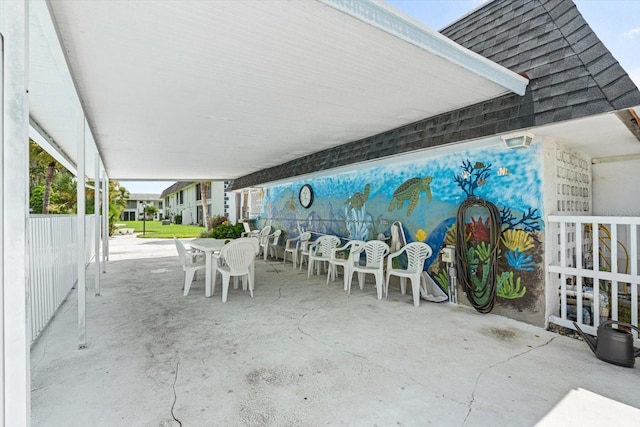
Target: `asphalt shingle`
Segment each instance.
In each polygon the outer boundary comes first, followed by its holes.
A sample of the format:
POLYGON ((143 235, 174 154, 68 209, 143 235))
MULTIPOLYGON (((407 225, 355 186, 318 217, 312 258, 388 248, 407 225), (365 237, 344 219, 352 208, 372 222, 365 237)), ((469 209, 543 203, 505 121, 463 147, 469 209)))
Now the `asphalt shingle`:
POLYGON ((494 0, 443 29, 441 33, 455 42, 517 73, 526 73, 530 81, 524 96, 510 94, 485 102, 435 116, 386 132, 326 150, 236 179, 232 185, 233 190, 263 183, 416 150, 572 119, 640 105, 640 92, 614 58, 593 32, 571 0, 494 0))

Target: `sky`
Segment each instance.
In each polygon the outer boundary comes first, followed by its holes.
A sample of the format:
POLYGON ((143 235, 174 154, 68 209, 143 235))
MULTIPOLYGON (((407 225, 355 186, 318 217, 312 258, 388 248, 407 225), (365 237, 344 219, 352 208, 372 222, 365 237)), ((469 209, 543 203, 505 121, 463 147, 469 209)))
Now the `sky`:
MULTIPOLYGON (((637 86, 640 87, 640 0, 573 0, 579 11, 596 34, 630 76, 637 86)), ((418 21, 437 31, 483 4, 486 0, 386 0, 387 3, 418 21)), ((127 188, 130 193, 144 193, 159 194, 174 182, 160 182, 122 181, 121 185, 127 188)))

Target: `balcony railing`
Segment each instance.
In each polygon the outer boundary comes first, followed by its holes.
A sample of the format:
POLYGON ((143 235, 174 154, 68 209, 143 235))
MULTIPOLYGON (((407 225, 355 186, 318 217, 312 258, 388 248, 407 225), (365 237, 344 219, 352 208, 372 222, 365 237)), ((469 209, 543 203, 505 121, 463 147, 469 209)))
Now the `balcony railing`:
MULTIPOLYGON (((35 341, 47 325, 77 281, 78 277, 76 240, 77 216, 73 215, 32 215, 28 220, 28 253, 29 257, 28 278, 30 296, 31 332, 31 344, 35 341)), ((85 266, 89 263, 95 254, 95 215, 87 215, 85 223, 85 266)))
POLYGON ((573 320, 586 332, 595 335, 599 324, 608 318, 638 325, 638 299, 640 283, 638 272, 638 250, 640 239, 640 217, 559 216, 549 216, 548 241, 547 252, 549 280, 549 306, 552 312, 555 306, 557 312, 549 317, 549 322, 575 330, 573 320))

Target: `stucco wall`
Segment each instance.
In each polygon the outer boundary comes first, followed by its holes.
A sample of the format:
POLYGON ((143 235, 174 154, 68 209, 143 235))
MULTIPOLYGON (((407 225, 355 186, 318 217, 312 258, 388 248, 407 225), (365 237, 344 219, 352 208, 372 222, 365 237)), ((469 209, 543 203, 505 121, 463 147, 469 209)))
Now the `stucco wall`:
MULTIPOLYGON (((407 241, 424 241, 432 247, 434 253, 425 264, 425 268, 443 289, 448 289, 447 273, 439 259, 439 251, 444 244, 454 242, 457 209, 470 193, 497 205, 503 221, 500 248, 498 301, 494 312, 539 325, 544 324, 544 279, 543 248, 544 234, 542 188, 542 148, 535 143, 530 149, 507 150, 501 145, 449 154, 417 156, 411 160, 388 165, 368 167, 360 170, 264 188, 264 209, 258 225, 268 224, 291 235, 307 230, 366 240, 390 234, 389 225, 398 220, 404 225, 407 241), (315 195, 313 205, 305 210, 298 201, 298 192, 304 183, 312 184, 315 195)), ((484 280, 488 233, 487 211, 481 209, 467 212, 465 229, 470 251, 468 257, 479 282, 484 280)))
POLYGON ((632 160, 623 162, 601 163, 593 165, 593 211, 594 215, 609 216, 640 216, 640 160, 632 160))

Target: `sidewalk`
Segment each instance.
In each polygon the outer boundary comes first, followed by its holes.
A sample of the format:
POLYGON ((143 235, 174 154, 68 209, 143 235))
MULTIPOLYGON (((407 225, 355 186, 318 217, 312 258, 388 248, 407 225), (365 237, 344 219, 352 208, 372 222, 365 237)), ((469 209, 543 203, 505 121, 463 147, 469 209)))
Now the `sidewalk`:
POLYGON ((221 303, 220 280, 213 298, 204 298, 204 274, 200 274, 188 297, 181 296, 182 275, 173 241, 117 236, 110 241, 110 258, 106 274, 101 276, 101 297, 94 296, 92 276, 87 279, 87 349, 77 349, 77 296, 74 290, 32 351, 32 426, 180 426, 216 426, 308 426, 331 425, 356 426, 532 426, 544 419, 541 425, 594 425, 637 426, 640 414, 640 363, 633 369, 614 366, 596 359, 585 343, 496 315, 482 315, 468 308, 447 303, 438 304, 421 301, 420 307, 413 307, 411 294, 401 295, 397 286, 392 286, 388 300, 377 300, 373 283, 361 290, 355 285, 350 296, 343 291, 341 279, 326 285, 324 276, 311 276, 279 261, 256 259, 256 285, 253 300, 246 291, 230 289, 227 303, 221 303))

